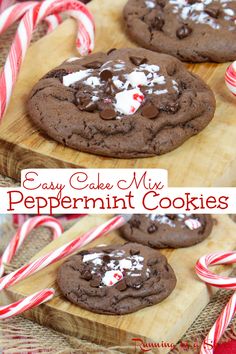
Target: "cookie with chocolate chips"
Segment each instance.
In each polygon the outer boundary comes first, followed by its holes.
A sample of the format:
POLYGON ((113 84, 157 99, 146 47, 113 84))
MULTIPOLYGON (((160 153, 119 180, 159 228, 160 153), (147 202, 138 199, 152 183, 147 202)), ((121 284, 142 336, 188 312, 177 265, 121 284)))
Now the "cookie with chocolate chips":
POLYGON ((59 269, 57 277, 57 282, 61 291, 66 298, 73 303, 81 307, 94 312, 105 314, 121 315, 133 312, 148 306, 154 305, 162 301, 169 296, 175 287, 176 283, 176 278, 174 273, 165 256, 153 249, 136 243, 127 243, 124 245, 116 245, 94 248, 87 251, 83 251, 69 258, 59 269))
POLYGON ((120 230, 122 236, 129 241, 136 242, 155 248, 161 249, 162 248, 174 248, 189 247, 201 242, 209 236, 213 227, 213 220, 210 215, 198 214, 151 214, 141 215, 135 214, 128 223, 123 226, 120 230))
POLYGON ((61 143, 84 152, 120 158, 131 158, 153 156, 166 153, 178 147, 186 140, 204 129, 213 117, 215 109, 215 101, 212 91, 201 79, 186 70, 183 64, 173 57, 138 48, 136 49, 126 49, 112 50, 107 53, 96 53, 80 59, 71 59, 47 74, 34 87, 28 103, 28 110, 31 119, 42 131, 52 138, 61 143))
POLYGON ((236 59, 236 1, 230 0, 129 0, 124 9, 124 17, 128 33, 136 43, 144 47, 155 51, 170 54, 177 57, 182 61, 199 62, 205 62, 209 61, 218 62, 224 62, 236 59))

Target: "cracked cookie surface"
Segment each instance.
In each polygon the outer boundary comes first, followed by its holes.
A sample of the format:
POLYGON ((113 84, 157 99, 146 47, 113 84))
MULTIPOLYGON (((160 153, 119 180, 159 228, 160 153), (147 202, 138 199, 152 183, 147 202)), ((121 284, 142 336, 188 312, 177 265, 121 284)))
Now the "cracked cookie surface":
POLYGON ((120 230, 122 236, 129 241, 136 242, 155 248, 159 249, 168 247, 175 248, 187 247, 192 246, 206 239, 211 233, 213 225, 213 220, 210 215, 200 214, 149 214, 143 215, 135 214, 128 223, 123 226, 120 230))
POLYGON ((187 71, 182 63, 173 57, 138 48, 113 50, 107 53, 96 53, 80 59, 71 59, 47 74, 33 88, 28 104, 29 115, 35 124, 46 134, 60 143, 84 152, 120 158, 130 158, 152 156, 163 154, 176 148, 189 138, 204 129, 213 117, 215 109, 215 100, 212 91, 199 77, 187 71))
POLYGON ((181 61, 200 62, 212 61, 215 62, 224 62, 236 59, 236 1, 226 0, 129 0, 124 9, 124 18, 126 23, 127 31, 134 41, 144 47, 155 51, 169 54, 178 57, 181 61))
POLYGON ((151 306, 160 302, 170 295, 176 284, 176 278, 174 272, 164 256, 160 252, 149 247, 134 243, 127 243, 124 245, 115 245, 98 247, 84 251, 82 251, 68 259, 59 269, 57 277, 58 285, 64 296, 74 303, 86 309, 97 313, 119 315, 133 312, 148 306, 151 306))

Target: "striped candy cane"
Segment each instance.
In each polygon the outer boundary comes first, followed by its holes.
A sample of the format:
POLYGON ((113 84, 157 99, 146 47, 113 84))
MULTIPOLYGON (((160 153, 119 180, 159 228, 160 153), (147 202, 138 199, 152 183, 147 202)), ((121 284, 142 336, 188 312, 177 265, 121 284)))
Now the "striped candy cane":
MULTIPOLYGON (((15 4, 7 8, 4 12, 0 13, 0 34, 1 34, 9 28, 12 24, 21 19, 24 14, 34 5, 38 4, 38 2, 34 1, 24 2, 18 3, 17 4, 15 0, 15 4)), ((62 21, 62 20, 59 14, 54 14, 56 15, 51 15, 44 19, 44 20, 48 25, 48 29, 47 33, 49 33, 55 29, 62 21)))
MULTIPOLYGON (((86 214, 66 214, 64 215, 56 215, 55 218, 59 220, 61 221, 59 222, 65 222, 75 220, 82 217, 88 215, 86 214)), ((13 214, 12 216, 13 224, 18 227, 20 227, 24 222, 32 217, 32 216, 24 214, 13 214)))
MULTIPOLYGON (((209 270, 208 268, 210 265, 229 264, 236 263, 236 252, 220 252, 207 255, 200 258, 196 264, 196 272, 200 279, 209 284, 216 287, 233 290, 236 290, 236 278, 231 278, 217 275, 209 270)), ((226 306, 213 326, 202 344, 200 354, 213 354, 213 352, 222 335, 228 326, 234 315, 236 311, 236 292, 235 292, 226 306)))
POLYGON ((0 0, 0 14, 7 8, 16 2, 14 1, 16 0, 0 0))
MULTIPOLYGON (((0 291, 7 288, 12 285, 13 285, 44 268, 70 255, 90 242, 120 227, 130 219, 132 215, 119 215, 99 226, 94 228, 83 235, 78 237, 74 240, 62 246, 56 250, 50 252, 36 260, 24 266, 0 279, 0 291)), ((22 299, 15 303, 7 306, 0 307, 0 319, 11 317, 22 312, 42 303, 53 297, 54 293, 54 289, 45 289, 41 291, 22 299), (32 303, 32 298, 37 300, 32 303)))
POLYGON ((2 255, 0 259, 0 278, 4 272, 4 264, 9 264, 14 256, 17 252, 25 240, 29 235, 32 230, 38 227, 43 226, 47 227, 51 229, 53 234, 53 239, 57 238, 62 234, 63 230, 61 223, 56 219, 52 217, 41 216, 37 216, 27 220, 18 230, 12 239, 2 255))
POLYGON ((236 96, 236 61, 234 61, 227 69, 225 75, 225 81, 228 88, 232 94, 236 96))
POLYGON ((4 67, 0 76, 0 120, 3 116, 9 103, 13 88, 17 79, 17 77, 28 47, 34 30, 40 21, 51 15, 55 15, 60 13, 64 13, 76 19, 79 25, 76 43, 77 48, 82 56, 91 52, 94 47, 94 32, 95 28, 92 16, 84 4, 78 1, 72 0, 46 0, 41 3, 34 4, 24 15, 19 25, 14 41, 12 45, 4 67))

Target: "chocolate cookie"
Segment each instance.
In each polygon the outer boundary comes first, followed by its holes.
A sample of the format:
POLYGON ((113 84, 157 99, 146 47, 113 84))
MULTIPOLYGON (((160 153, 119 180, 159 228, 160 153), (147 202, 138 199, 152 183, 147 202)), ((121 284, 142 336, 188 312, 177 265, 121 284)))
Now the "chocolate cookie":
POLYGON ((136 243, 127 243, 124 245, 116 245, 94 248, 87 251, 83 251, 68 259, 59 269, 57 279, 59 287, 66 298, 77 305, 94 312, 105 314, 127 314, 158 303, 165 299, 173 290, 176 284, 176 278, 173 271, 166 258, 158 251, 136 243))
POLYGON ((212 92, 206 84, 199 78, 186 70, 183 64, 176 59, 164 54, 159 54, 143 49, 120 49, 111 51, 107 54, 103 53, 93 54, 85 58, 69 60, 50 72, 35 85, 28 103, 28 108, 31 118, 39 128, 51 137, 61 143, 81 151, 120 158, 144 157, 163 154, 176 148, 189 138, 198 133, 208 124, 214 115, 215 107, 215 100, 212 92))
POLYGON ((218 62, 224 62, 236 59, 236 1, 227 0, 129 0, 124 9, 124 17, 126 22, 127 30, 131 37, 140 45, 146 48, 176 56, 182 61, 201 62, 211 61, 218 62))
POLYGON ((204 240, 212 232, 213 222, 211 215, 195 214, 166 214, 162 215, 158 214, 138 215, 137 214, 132 217, 130 221, 121 228, 121 235, 126 239, 130 241, 136 242, 156 248, 164 248, 168 247, 175 248, 186 247, 194 245, 204 240))

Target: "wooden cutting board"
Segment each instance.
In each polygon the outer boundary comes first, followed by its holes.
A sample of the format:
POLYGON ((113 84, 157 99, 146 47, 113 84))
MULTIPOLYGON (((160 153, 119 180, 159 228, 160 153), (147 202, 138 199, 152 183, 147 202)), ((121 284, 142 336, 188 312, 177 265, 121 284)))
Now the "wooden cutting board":
MULTIPOLYGON (((173 250, 162 250, 177 275, 177 286, 171 295, 161 303, 141 310, 135 313, 121 316, 114 316, 95 314, 72 304, 61 295, 55 283, 57 270, 62 261, 50 266, 2 293, 0 298, 4 303, 8 303, 21 297, 47 287, 53 287, 57 289, 56 297, 46 304, 25 313, 25 317, 32 319, 43 325, 51 327, 64 333, 76 336, 108 346, 131 346, 131 352, 134 353, 134 343, 131 338, 141 338, 149 342, 163 342, 176 343, 182 336, 208 302, 214 290, 200 281, 195 274, 194 265, 198 258, 204 254, 216 251, 233 250, 236 246, 235 234, 236 230, 236 224, 226 215, 224 216, 215 216, 216 224, 210 237, 200 244, 190 248, 173 250)), ((49 251, 53 250, 91 228, 109 219, 109 216, 87 216, 82 219, 60 238, 50 244, 35 256, 34 259, 45 254, 49 251)), ((88 248, 98 244, 107 244, 123 242, 116 231, 92 243, 88 248)), ((216 271, 228 274, 233 269, 228 266, 224 268, 218 267, 216 271)), ((159 352, 165 353, 169 351, 165 349, 159 352)))
MULTIPOLYGON (((122 159, 106 158, 79 152, 63 146, 53 141, 38 131, 28 118, 25 109, 25 103, 34 84, 47 72, 69 57, 77 55, 74 44, 75 40, 76 26, 74 20, 67 20, 55 31, 31 46, 28 52, 7 113, 0 130, 0 172, 9 176, 19 178, 21 169, 31 167, 62 167, 125 168, 131 167, 154 168, 166 168, 169 172, 169 186, 236 186, 236 154, 235 143, 236 131, 235 108, 235 99, 227 90, 224 84, 224 73, 228 64, 211 64, 189 65, 190 69, 201 76, 211 87, 215 93, 217 101, 217 109, 214 119, 205 130, 185 143, 175 151, 159 157, 126 160, 122 159)), ((96 25, 96 46, 95 51, 105 51, 114 47, 135 47, 134 43, 129 40, 124 31, 124 25, 122 19, 122 9, 127 0, 93 0, 89 7, 95 17, 96 25)))

